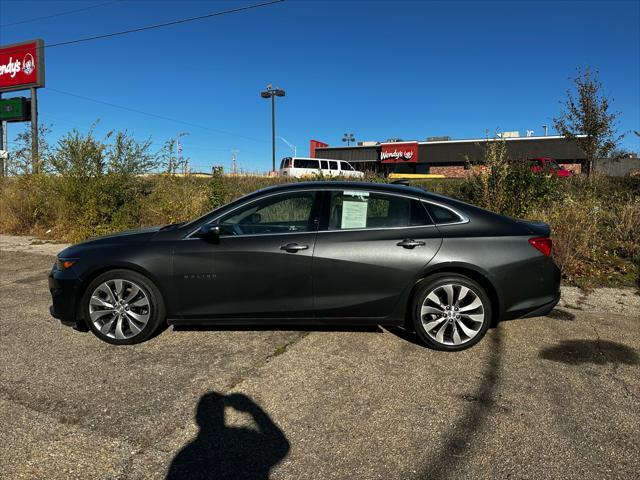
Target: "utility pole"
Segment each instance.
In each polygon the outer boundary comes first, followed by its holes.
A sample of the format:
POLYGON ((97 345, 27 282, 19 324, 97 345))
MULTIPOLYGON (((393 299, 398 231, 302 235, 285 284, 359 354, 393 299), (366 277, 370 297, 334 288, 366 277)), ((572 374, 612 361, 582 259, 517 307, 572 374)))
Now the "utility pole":
POLYGON ((232 150, 231 153, 231 161, 232 159, 231 166, 231 173, 234 175, 238 174, 237 173, 237 156, 239 152, 238 150, 232 150))

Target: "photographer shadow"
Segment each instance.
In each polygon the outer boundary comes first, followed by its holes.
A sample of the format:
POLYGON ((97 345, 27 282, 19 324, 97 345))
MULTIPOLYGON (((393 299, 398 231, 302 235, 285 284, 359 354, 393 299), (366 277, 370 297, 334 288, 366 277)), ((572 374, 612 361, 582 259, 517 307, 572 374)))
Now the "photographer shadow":
POLYGON ((173 460, 166 476, 166 480, 199 479, 244 479, 249 480, 268 479, 270 470, 287 456, 291 445, 282 431, 260 407, 248 397, 242 394, 225 395, 215 392, 209 392, 201 397, 197 408, 196 421, 200 429, 197 437, 180 451, 173 460), (252 418, 257 428, 225 426, 225 411, 227 407, 249 414, 252 418))

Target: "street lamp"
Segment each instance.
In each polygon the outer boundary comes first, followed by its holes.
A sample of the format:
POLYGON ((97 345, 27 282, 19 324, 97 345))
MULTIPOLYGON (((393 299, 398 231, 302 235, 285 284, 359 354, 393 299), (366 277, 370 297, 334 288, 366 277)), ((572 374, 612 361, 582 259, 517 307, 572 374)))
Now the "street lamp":
POLYGON ((350 134, 345 133, 342 139, 342 141, 347 143, 347 146, 350 146, 350 143, 355 141, 356 140, 353 133, 348 133, 350 134))
POLYGON ((272 171, 275 172, 276 165, 275 160, 275 137, 276 139, 275 130, 275 104, 274 100, 276 96, 281 97, 285 97, 285 91, 281 89, 273 88, 271 84, 269 84, 264 91, 261 92, 261 97, 266 99, 271 98, 272 126, 272 171))

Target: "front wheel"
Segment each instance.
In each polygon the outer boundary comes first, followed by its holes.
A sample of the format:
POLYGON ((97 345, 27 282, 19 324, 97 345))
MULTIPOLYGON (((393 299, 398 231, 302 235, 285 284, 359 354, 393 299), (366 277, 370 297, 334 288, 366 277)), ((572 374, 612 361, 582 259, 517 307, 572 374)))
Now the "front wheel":
POLYGON ((159 327, 165 316, 164 304, 160 293, 156 286, 145 276, 129 270, 113 270, 100 275, 89 284, 82 299, 83 312, 88 325, 96 336, 106 342, 118 345, 127 345, 140 343, 150 338, 159 327))
POLYGON ((413 325, 417 334, 426 345, 437 350, 456 351, 463 350, 472 346, 479 342, 486 333, 490 325, 492 316, 491 303, 485 291, 478 283, 467 277, 455 274, 441 274, 423 281, 414 298, 413 311, 413 325))

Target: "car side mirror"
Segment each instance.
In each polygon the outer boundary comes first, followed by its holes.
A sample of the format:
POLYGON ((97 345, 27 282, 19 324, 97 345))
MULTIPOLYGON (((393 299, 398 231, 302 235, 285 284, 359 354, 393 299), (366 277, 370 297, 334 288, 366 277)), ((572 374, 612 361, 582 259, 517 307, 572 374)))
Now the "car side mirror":
POLYGON ((197 232, 197 236, 201 238, 210 239, 219 238, 221 231, 219 225, 215 224, 208 223, 201 226, 197 232))

